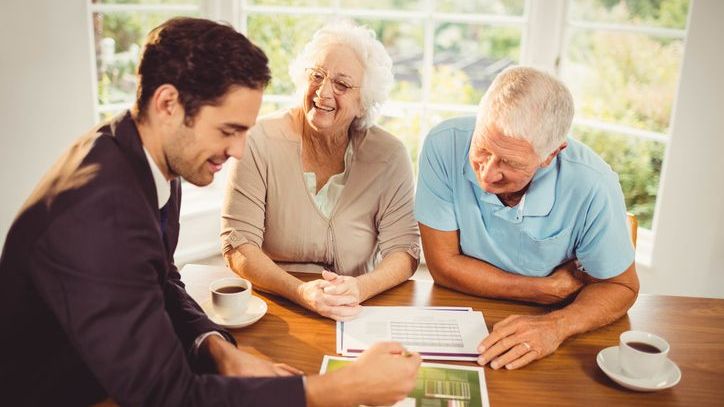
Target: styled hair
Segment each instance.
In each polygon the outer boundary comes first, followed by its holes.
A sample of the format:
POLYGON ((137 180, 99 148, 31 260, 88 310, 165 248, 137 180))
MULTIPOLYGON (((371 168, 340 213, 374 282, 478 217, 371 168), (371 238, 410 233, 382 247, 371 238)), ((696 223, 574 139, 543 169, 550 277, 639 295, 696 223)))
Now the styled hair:
POLYGON ((141 122, 147 112, 148 104, 157 88, 165 84, 171 84, 178 90, 180 102, 183 106, 186 123, 190 123, 203 105, 217 105, 232 86, 238 86, 261 90, 269 83, 271 76, 267 58, 263 51, 230 26, 199 18, 179 17, 170 19, 152 30, 148 35, 137 71, 138 83, 134 113, 141 122))
POLYGON ((314 33, 313 37, 305 46, 300 54, 290 65, 289 73, 297 89, 298 96, 301 98, 307 85, 307 78, 305 70, 313 65, 313 61, 318 52, 330 45, 343 45, 354 51, 364 68, 364 74, 360 89, 361 104, 363 112, 362 117, 354 120, 352 126, 359 129, 365 129, 371 127, 379 114, 381 106, 387 99, 393 84, 392 61, 382 43, 376 39, 374 31, 363 26, 357 26, 347 22, 329 24, 314 33))
POLYGON ((476 121, 476 134, 480 134, 481 129, 492 126, 506 136, 524 139, 531 143, 539 157, 543 160, 564 142, 569 131, 574 113, 574 103, 570 92, 564 84, 553 76, 542 71, 530 67, 514 66, 503 71, 495 79, 481 100, 476 121))

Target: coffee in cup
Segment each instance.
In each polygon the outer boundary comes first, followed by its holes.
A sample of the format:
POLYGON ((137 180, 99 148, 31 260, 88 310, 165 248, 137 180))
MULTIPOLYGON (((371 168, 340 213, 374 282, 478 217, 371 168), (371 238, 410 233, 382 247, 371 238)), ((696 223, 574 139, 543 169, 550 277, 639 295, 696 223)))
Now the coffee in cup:
POLYGON ((226 294, 228 294, 242 292, 247 289, 246 288, 241 286, 237 286, 233 285, 234 286, 226 286, 216 289, 216 292, 226 294))
POLYGON ((252 287, 252 283, 244 278, 225 278, 213 281, 210 285, 212 307, 215 313, 225 320, 232 320, 242 315, 247 309, 251 297, 252 287))
POLYGON ((669 345, 667 341, 656 335, 642 331, 626 331, 620 335, 619 354, 619 363, 625 375, 634 378, 646 378, 653 377, 661 371, 666 360, 669 350, 669 345))

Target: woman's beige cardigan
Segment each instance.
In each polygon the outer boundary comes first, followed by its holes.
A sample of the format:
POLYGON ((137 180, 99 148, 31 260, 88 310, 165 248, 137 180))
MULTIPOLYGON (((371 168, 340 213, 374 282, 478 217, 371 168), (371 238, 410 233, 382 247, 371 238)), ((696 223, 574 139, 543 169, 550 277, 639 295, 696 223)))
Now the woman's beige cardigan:
POLYGON ((380 258, 401 250, 419 260, 419 231, 413 214, 414 185, 411 164, 404 146, 398 139, 376 126, 352 140, 354 155, 347 181, 330 218, 326 218, 318 209, 306 187, 301 160, 301 141, 298 129, 293 128, 291 112, 283 111, 263 118, 250 130, 246 150, 242 158, 231 165, 222 211, 222 249, 224 253, 245 243, 251 243, 261 248, 274 262, 287 271, 321 272, 323 268, 345 275, 357 276, 372 271, 380 258))

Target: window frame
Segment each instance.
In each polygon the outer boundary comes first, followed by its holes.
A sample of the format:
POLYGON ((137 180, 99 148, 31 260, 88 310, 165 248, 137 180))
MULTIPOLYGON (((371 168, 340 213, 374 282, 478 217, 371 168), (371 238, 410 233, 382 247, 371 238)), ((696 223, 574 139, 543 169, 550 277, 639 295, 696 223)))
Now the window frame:
MULTIPOLYGON (((561 68, 561 62, 565 56, 570 38, 574 31, 602 32, 616 32, 647 35, 655 38, 680 39, 685 45, 687 29, 676 29, 652 26, 615 23, 605 23, 571 18, 569 10, 570 3, 576 0, 555 0, 559 1, 565 1, 565 5, 561 8, 559 17, 563 28, 556 60, 555 72, 559 76, 561 68)), ((669 148, 671 127, 669 126, 666 133, 637 128, 632 126, 615 122, 610 122, 587 117, 582 117, 577 113, 573 120, 573 125, 641 140, 649 140, 664 144, 665 149, 669 148)), ((636 251, 636 263, 649 268, 652 264, 652 256, 657 223, 654 221, 650 230, 639 226, 636 251)), ((658 207, 663 183, 663 165, 659 181, 654 216, 658 207)), ((675 114, 673 109, 668 120, 670 124, 675 114)), ((674 106, 678 96, 674 95, 674 106)), ((666 161, 666 152, 662 158, 666 161)), ((691 4, 689 4, 689 14, 691 11, 691 4)), ((684 57, 682 53, 682 66, 684 57)), ((681 81, 681 76, 677 82, 681 81)))
MULTIPOLYGON (((400 10, 357 8, 341 8, 339 0, 331 6, 321 7, 272 6, 249 4, 248 0, 238 0, 238 15, 233 20, 243 34, 248 35, 247 19, 251 15, 304 15, 374 19, 392 21, 422 20, 424 24, 423 58, 422 65, 421 86, 422 96, 420 101, 412 102, 391 100, 386 102, 381 110, 381 117, 394 117, 390 112, 401 111, 413 112, 420 115, 422 121, 417 138, 418 145, 421 146, 425 137, 433 125, 428 119, 432 113, 448 113, 453 112, 474 115, 477 111, 477 104, 432 103, 430 93, 434 64, 433 57, 436 26, 442 22, 449 23, 480 24, 495 26, 515 27, 521 29, 520 63, 524 63, 525 44, 530 24, 527 10, 531 7, 532 0, 525 0, 523 14, 519 16, 483 14, 434 13, 435 0, 425 0, 423 10, 400 10)), ((284 95, 265 93, 264 102, 288 104, 293 102, 293 95, 284 95)), ((226 3, 228 0, 213 0, 214 3, 226 3)), ((230 7, 214 6, 220 9, 230 9, 230 7)))
MULTIPOLYGON (((422 121, 417 139, 420 146, 432 125, 429 119, 431 113, 445 113, 476 114, 477 105, 438 103, 432 102, 430 92, 434 63, 433 59, 435 27, 442 22, 518 27, 521 31, 521 38, 519 60, 521 64, 534 66, 559 75, 571 33, 576 30, 626 32, 685 41, 687 29, 676 29, 651 26, 604 23, 573 19, 568 13, 571 0, 549 0, 545 1, 525 0, 523 14, 519 16, 506 16, 486 14, 433 13, 434 0, 425 0, 423 10, 342 9, 338 0, 328 7, 307 7, 254 5, 245 0, 203 0, 198 4, 96 4, 89 1, 88 10, 91 34, 93 40, 93 13, 136 12, 195 12, 210 19, 226 21, 246 35, 248 15, 308 15, 376 19, 393 21, 420 20, 424 22, 423 63, 421 79, 422 100, 414 102, 390 101, 382 107, 382 116, 390 116, 390 112, 402 110, 421 115, 422 121)), ((199 189, 191 185, 184 185, 185 200, 181 218, 200 216, 210 212, 218 212, 226 173, 224 169, 209 188, 199 189)), ((573 120, 574 125, 640 139, 651 140, 669 145, 670 134, 635 128, 622 124, 577 116, 573 120)), ((133 102, 123 103, 100 104, 98 100, 98 77, 94 40, 90 43, 92 64, 94 113, 98 120, 102 114, 130 108, 133 102)), ((656 223, 651 230, 640 228, 636 255, 638 261, 650 266, 656 223)), ((293 101, 293 95, 264 94, 265 102, 288 104, 293 101)), ((659 185, 659 193, 663 182, 661 178, 659 185)))

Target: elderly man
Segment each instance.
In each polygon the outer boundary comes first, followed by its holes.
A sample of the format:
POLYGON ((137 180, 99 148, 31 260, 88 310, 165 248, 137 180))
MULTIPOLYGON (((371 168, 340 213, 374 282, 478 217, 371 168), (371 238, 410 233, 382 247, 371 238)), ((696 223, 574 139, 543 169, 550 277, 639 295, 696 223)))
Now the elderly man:
POLYGON ((569 301, 568 305, 543 315, 529 316, 513 315, 496 324, 479 346, 481 366, 489 362, 492 368, 516 369, 554 352, 567 337, 609 324, 626 313, 637 297, 639 286, 634 263, 634 252, 627 231, 623 197, 617 175, 590 148, 567 136, 573 116, 573 100, 566 87, 552 76, 531 68, 514 66, 499 74, 481 101, 477 118, 457 118, 443 122, 428 134, 421 154, 415 213, 419 223, 427 265, 436 283, 474 295, 550 304, 569 301))

